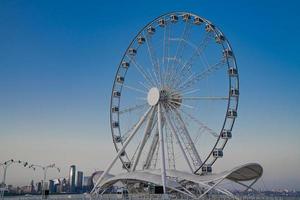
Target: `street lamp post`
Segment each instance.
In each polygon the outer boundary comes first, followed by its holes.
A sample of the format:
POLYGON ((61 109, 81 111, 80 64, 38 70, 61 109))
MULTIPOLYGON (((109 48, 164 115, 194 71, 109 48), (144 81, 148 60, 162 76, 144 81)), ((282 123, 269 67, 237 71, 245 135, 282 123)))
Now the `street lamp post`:
POLYGON ((46 186, 46 184, 47 172, 49 168, 53 168, 57 169, 58 172, 60 172, 60 168, 56 167, 55 164, 52 164, 45 166, 38 165, 32 164, 28 167, 31 168, 33 168, 35 170, 37 168, 39 168, 43 170, 43 177, 42 192, 42 199, 46 199, 46 195, 45 193, 47 184, 46 186))
POLYGON ((3 176, 1 184, 1 189, 0 187, 1 192, 1 196, 0 194, 1 199, 4 199, 4 194, 7 189, 6 186, 5 181, 6 183, 6 176, 8 167, 11 166, 11 165, 16 163, 17 164, 23 164, 24 167, 28 166, 28 162, 24 162, 20 160, 16 161, 14 159, 10 159, 10 160, 3 162, 5 163, 0 163, 0 166, 2 166, 4 171, 3 172, 3 176))

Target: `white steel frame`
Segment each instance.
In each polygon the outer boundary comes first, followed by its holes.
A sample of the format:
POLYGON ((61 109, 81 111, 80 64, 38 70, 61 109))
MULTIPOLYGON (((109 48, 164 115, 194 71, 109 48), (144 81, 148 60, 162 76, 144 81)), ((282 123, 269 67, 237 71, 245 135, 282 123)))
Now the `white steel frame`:
MULTIPOLYGON (((146 144, 152 134, 153 135, 152 142, 148 151, 142 170, 146 170, 150 169, 152 164, 156 165, 159 156, 160 159, 160 170, 163 189, 164 193, 167 193, 167 182, 166 151, 168 154, 174 154, 173 150, 166 145, 166 136, 164 132, 164 127, 169 129, 177 144, 191 173, 200 175, 202 166, 207 165, 212 166, 219 157, 213 154, 214 149, 223 150, 229 138, 223 138, 221 133, 225 130, 232 130, 235 120, 238 106, 239 88, 239 81, 237 68, 235 58, 231 46, 222 32, 209 21, 192 13, 184 12, 173 12, 161 16, 148 23, 135 37, 131 42, 122 59, 116 74, 111 97, 111 111, 110 118, 113 141, 117 154, 102 175, 97 181, 91 193, 98 194, 101 188, 99 186, 105 179, 107 175, 118 159, 120 159, 123 165, 130 174, 136 171, 146 144), (219 134, 194 117, 184 112, 182 108, 194 108, 184 102, 187 101, 201 101, 205 100, 214 101, 226 101, 227 105, 224 122, 219 134), (229 81, 229 87, 228 96, 186 96, 193 93, 199 89, 193 88, 196 83, 224 67, 228 70, 227 76, 229 81), (207 156, 201 159, 184 121, 182 117, 189 117, 191 120, 216 138, 216 142, 207 156), (210 65, 208 64, 204 70, 196 73, 191 73, 192 67, 197 57, 202 57, 206 47, 211 39, 215 39, 223 51, 223 58, 217 63, 210 65), (146 101, 139 105, 134 105, 120 110, 123 89, 128 89, 147 95, 146 101), (147 108, 147 110, 138 120, 136 124, 125 133, 121 131, 120 116, 121 114, 147 108), (200 44, 195 45, 188 41, 193 26, 199 25, 200 21, 205 27, 207 34, 200 44), (158 28, 162 28, 164 32, 163 45, 163 57, 161 63, 156 56, 156 50, 152 42, 152 38, 158 28), (138 82, 145 90, 126 84, 126 74, 131 66, 143 77, 143 82, 138 82), (136 55, 142 45, 146 45, 148 53, 152 66, 152 70, 147 70, 136 60, 136 55), (126 150, 128 146, 142 126, 145 123, 144 134, 132 158, 126 150), (171 16, 177 16, 178 20, 182 20, 186 22, 180 38, 170 38, 172 27, 176 25, 176 19, 171 16), (187 61, 183 62, 183 52, 187 45, 194 49, 194 53, 187 61), (169 53, 170 43, 173 39, 179 43, 174 57, 169 53), (184 81, 179 77, 185 76, 184 81), (163 19, 164 23, 160 23, 163 19)), ((205 185, 210 188, 216 188, 219 182, 216 182, 214 186, 205 185)), ((228 191, 220 190, 228 194, 228 191)))

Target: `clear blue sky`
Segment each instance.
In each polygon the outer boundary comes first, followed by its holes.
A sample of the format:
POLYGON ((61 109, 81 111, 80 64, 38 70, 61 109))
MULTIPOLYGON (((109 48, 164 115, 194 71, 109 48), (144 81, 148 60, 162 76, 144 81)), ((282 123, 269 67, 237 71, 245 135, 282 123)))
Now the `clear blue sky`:
MULTIPOLYGON (((148 22, 157 16, 170 11, 188 11, 193 12, 214 22, 226 35, 233 47, 239 68, 241 82, 240 89, 241 93, 239 116, 234 130, 236 134, 219 169, 226 169, 242 162, 260 162, 265 168, 264 181, 268 188, 295 188, 300 190, 300 153, 299 149, 300 139, 300 91, 300 39, 300 28, 299 1, 273 1, 269 0, 243 1, 176 0, 128 1, 27 1, 1 0, 0 6, 0 161, 12 158, 27 160, 38 163, 56 162, 63 167, 62 176, 66 173, 68 166, 73 163, 89 174, 96 168, 101 169, 105 167, 113 153, 108 122, 109 114, 109 99, 115 71, 123 52, 136 32, 148 22), (102 154, 108 150, 111 154, 102 154)), ((33 174, 17 177, 25 171, 16 167, 10 171, 8 180, 12 183, 26 183, 33 174)))

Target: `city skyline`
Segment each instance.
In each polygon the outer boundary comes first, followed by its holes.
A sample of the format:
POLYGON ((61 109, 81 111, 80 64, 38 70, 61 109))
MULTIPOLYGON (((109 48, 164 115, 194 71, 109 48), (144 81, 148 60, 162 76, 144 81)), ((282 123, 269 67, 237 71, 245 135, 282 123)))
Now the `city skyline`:
MULTIPOLYGON (((87 192, 89 192, 92 186, 92 177, 95 172, 94 173, 89 175, 90 176, 84 176, 83 172, 78 170, 76 171, 76 165, 72 165, 68 168, 70 168, 69 173, 69 177, 64 177, 58 176, 54 178, 47 180, 46 181, 46 190, 48 190, 50 194, 55 194, 63 193, 61 194, 67 193, 76 194, 87 192), (78 174, 75 176, 73 175, 78 174)), ((42 193, 42 189, 43 181, 45 180, 38 180, 36 181, 32 180, 31 179, 30 184, 20 185, 10 185, 12 184, 7 185, 8 189, 8 193, 13 194, 40 194, 42 193)))
MULTIPOLYGON (((46 182, 56 180, 61 180, 65 179, 70 186, 70 180, 73 185, 73 186, 77 187, 72 190, 76 190, 78 186, 82 186, 86 184, 82 181, 87 177, 91 177, 98 169, 94 169, 94 170, 89 172, 85 172, 79 168, 78 171, 76 165, 72 164, 70 166, 62 167, 64 168, 57 167, 58 170, 59 168, 59 172, 55 170, 57 169, 51 170, 51 169, 47 171, 46 176, 46 182)), ((12 185, 17 187, 24 186, 30 186, 32 181, 37 183, 42 182, 43 182, 43 172, 41 168, 36 167, 35 168, 36 164, 34 164, 29 161, 23 161, 14 159, 10 159, 15 161, 15 163, 11 165, 7 168, 7 173, 8 179, 9 179, 12 172, 9 171, 13 171, 17 168, 21 169, 22 173, 30 174, 30 175, 27 180, 19 182, 19 181, 14 182, 10 182, 9 180, 5 183, 8 185, 12 185), (24 163, 28 163, 25 167, 24 163)), ((3 171, 1 167, 1 174, 0 172, 1 180, 2 182, 3 175, 3 171)), ((71 192, 72 188, 70 187, 71 188, 67 188, 68 192, 71 192)), ((11 160, 6 161, 7 162, 11 160)), ((3 164, 5 163, 0 163, 3 164)))
MULTIPOLYGON (((216 163, 216 171, 225 170, 241 163, 258 162, 264 167, 263 183, 259 182, 258 187, 277 188, 300 189, 299 169, 300 165, 300 156, 299 147, 300 95, 298 91, 300 87, 299 42, 296 38, 300 31, 299 25, 298 2, 262 1, 224 2, 166 1, 162 2, 156 1, 146 2, 137 10, 128 5, 138 5, 138 1, 119 2, 120 6, 116 7, 114 2, 92 2, 88 3, 63 1, 55 3, 51 2, 1 1, 0 6, 0 23, 2 28, 0 32, 0 110, 0 163, 12 158, 43 164, 56 163, 62 170, 60 174, 68 174, 69 166, 75 163, 80 170, 90 174, 96 170, 103 170, 115 154, 109 124, 109 105, 111 89, 115 73, 123 52, 134 35, 146 22, 163 13, 174 10, 188 10, 205 17, 218 25, 226 34, 234 49, 241 78, 239 114, 234 129, 234 137, 226 148, 224 158, 216 163)), ((24 185, 32 179, 37 180, 42 176, 42 172, 35 172, 17 166, 9 169, 7 183, 24 185)), ((49 171, 49 179, 59 176, 57 172, 49 171)), ((121 165, 112 172, 121 172, 121 165)))

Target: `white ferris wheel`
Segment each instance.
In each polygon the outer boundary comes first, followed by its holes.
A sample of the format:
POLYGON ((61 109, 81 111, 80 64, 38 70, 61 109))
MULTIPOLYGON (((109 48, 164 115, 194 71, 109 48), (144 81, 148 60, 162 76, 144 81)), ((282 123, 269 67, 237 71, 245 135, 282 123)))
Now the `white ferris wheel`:
POLYGON ((98 179, 92 192, 98 194, 100 190, 120 180, 144 182, 162 186, 165 194, 170 190, 185 194, 194 198, 201 197, 213 188, 226 195, 233 196, 230 192, 216 186, 224 179, 228 179, 249 188, 262 176, 262 167, 257 164, 249 164, 217 175, 212 175, 214 162, 223 157, 226 144, 232 137, 232 131, 237 114, 239 94, 239 78, 234 53, 225 35, 214 25, 208 20, 188 12, 171 12, 156 18, 139 31, 130 43, 121 60, 115 76, 111 95, 110 114, 110 122, 113 141, 117 154, 104 172, 98 179), (111 178, 105 177, 119 158, 123 167, 128 172, 111 178), (204 194, 193 193, 187 189, 187 183, 194 183, 207 189, 204 194), (254 180, 249 187, 239 182, 254 180))
POLYGON ((204 173, 212 171, 212 166, 218 158, 223 157, 223 150, 228 141, 232 136, 232 130, 237 113, 239 91, 238 72, 232 48, 223 33, 209 21, 192 13, 177 12, 167 14, 159 17, 147 24, 134 38, 128 47, 121 61, 116 74, 111 97, 111 128, 114 144, 117 151, 121 149, 132 131, 136 132, 130 144, 125 148, 120 157, 123 164, 123 168, 132 171, 139 169, 160 168, 164 166, 171 169, 182 168, 187 168, 194 173, 204 173))

